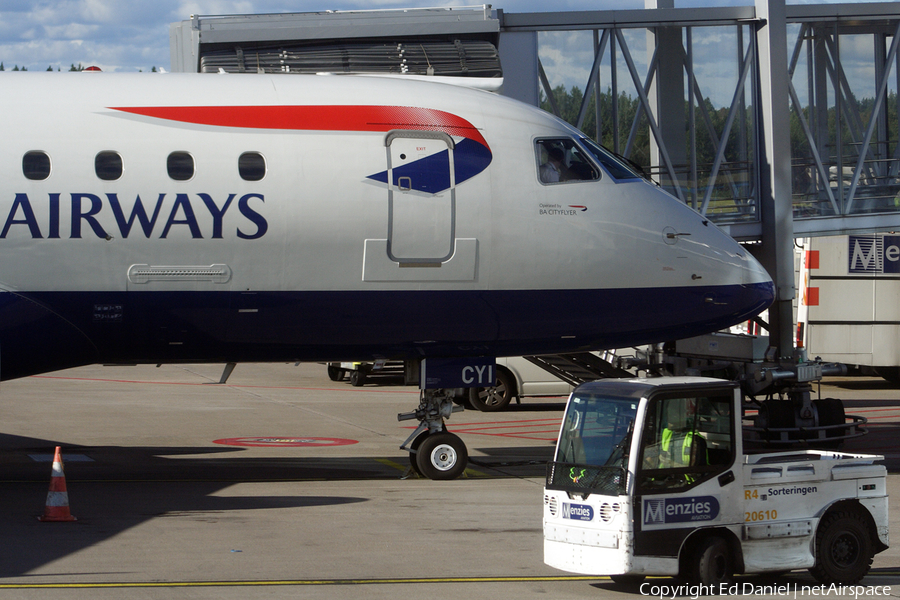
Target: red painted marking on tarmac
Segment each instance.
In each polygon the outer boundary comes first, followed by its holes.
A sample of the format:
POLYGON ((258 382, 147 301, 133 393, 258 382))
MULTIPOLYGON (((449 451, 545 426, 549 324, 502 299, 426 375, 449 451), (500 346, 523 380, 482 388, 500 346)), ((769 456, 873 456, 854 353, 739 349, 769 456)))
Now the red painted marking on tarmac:
POLYGON ((221 384, 212 381, 208 382, 182 382, 160 381, 95 378, 71 377, 40 375, 34 375, 29 378, 108 383, 161 385, 202 386, 213 385, 223 387, 242 389, 277 389, 311 391, 333 391, 359 393, 363 392, 370 393, 380 393, 419 394, 418 390, 414 391, 400 390, 381 390, 370 388, 329 388, 294 386, 273 386, 251 385, 221 384))
POLYGON ((241 437, 239 438, 230 438, 215 440, 212 442, 219 444, 226 445, 250 447, 324 447, 350 445, 357 444, 357 440, 334 438, 304 437, 241 437))
POLYGON ((150 381, 130 380, 116 379, 94 378, 72 377, 41 375, 35 375, 30 377, 36 379, 66 380, 73 381, 81 381, 107 383, 147 384, 176 385, 185 385, 189 386, 200 385, 204 385, 204 383, 196 382, 164 382, 150 381))

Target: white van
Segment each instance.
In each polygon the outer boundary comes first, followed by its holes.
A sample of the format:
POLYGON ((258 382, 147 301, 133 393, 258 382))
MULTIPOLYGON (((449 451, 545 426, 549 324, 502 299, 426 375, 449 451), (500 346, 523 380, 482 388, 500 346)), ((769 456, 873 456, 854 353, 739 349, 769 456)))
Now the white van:
POLYGON ((522 357, 496 358, 497 385, 489 388, 469 388, 468 393, 468 402, 472 407, 485 412, 492 412, 504 410, 513 398, 544 396, 568 396, 574 387, 522 357))

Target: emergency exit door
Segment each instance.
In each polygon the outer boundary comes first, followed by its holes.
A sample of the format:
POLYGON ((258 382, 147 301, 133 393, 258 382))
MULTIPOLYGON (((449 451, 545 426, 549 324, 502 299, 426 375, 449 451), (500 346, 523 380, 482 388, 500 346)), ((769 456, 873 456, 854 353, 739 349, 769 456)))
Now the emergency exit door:
POLYGON ((439 132, 413 131, 391 131, 386 138, 387 155, 388 207, 388 254, 390 259, 405 266, 437 266, 450 259, 454 252, 455 226, 455 185, 453 155, 454 142, 449 135, 439 132))

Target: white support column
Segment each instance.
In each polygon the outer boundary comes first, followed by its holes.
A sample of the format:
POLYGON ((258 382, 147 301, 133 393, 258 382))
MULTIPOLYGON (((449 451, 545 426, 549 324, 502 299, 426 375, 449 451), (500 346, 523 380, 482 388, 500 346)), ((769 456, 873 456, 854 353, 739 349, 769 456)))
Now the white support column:
POLYGON ((763 240, 760 260, 774 280, 776 287, 776 299, 769 311, 770 344, 778 347, 779 357, 790 358, 793 353, 793 319, 792 301, 794 296, 793 249, 793 221, 791 191, 791 163, 788 66, 785 0, 756 0, 756 12, 762 23, 757 28, 759 67, 759 140, 760 197, 763 229, 762 236, 763 240))
MULTIPOLYGON (((655 33, 648 31, 648 63, 655 46, 657 55, 657 71, 648 97, 651 103, 651 109, 660 130, 661 142, 673 166, 684 167, 687 163, 686 138, 686 121, 682 32, 682 26, 658 27, 655 33)), ((672 181, 664 167, 663 152, 656 140, 651 135, 650 144, 650 152, 653 168, 660 168, 659 180, 663 187, 679 188, 679 181, 672 181)), ((645 0, 645 9, 675 8, 674 0, 645 0)))
POLYGON ((502 94, 534 106, 539 106, 538 57, 538 35, 536 31, 525 31, 523 32, 504 32, 500 34, 499 53, 504 76, 502 94))

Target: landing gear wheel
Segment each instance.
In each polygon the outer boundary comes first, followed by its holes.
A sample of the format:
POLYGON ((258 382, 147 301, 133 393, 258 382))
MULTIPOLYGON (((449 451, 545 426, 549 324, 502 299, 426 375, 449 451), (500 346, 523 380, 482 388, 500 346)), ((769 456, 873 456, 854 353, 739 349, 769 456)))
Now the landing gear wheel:
POLYGON ((730 549, 726 540, 717 536, 706 538, 701 542, 693 559, 688 565, 687 579, 693 584, 708 586, 714 586, 716 590, 723 583, 729 583, 733 574, 733 567, 730 549))
POLYGON ((458 436, 448 432, 442 432, 428 435, 417 448, 415 459, 418 472, 425 477, 435 480, 450 480, 455 479, 463 473, 467 465, 468 457, 466 446, 458 436))
POLYGON ((485 388, 471 388, 469 399, 471 406, 483 412, 493 412, 503 410, 510 402, 515 392, 515 382, 508 372, 497 368, 496 386, 485 388))
POLYGON ((848 585, 856 584, 867 574, 872 563, 874 554, 872 542, 867 524, 859 513, 848 511, 839 511, 828 514, 820 523, 816 535, 816 564, 809 572, 820 582, 826 584, 838 583, 848 585))

